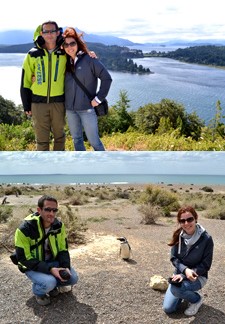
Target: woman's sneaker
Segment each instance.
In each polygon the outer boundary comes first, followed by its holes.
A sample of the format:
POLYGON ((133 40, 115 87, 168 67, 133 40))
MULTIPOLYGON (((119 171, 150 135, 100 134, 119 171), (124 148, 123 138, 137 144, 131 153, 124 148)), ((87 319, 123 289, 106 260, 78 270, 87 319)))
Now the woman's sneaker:
POLYGON ((196 314, 198 311, 203 302, 203 298, 201 297, 199 301, 200 302, 194 303, 189 303, 189 307, 184 311, 184 314, 188 316, 192 316, 196 314))
POLYGON ((60 286, 59 288, 59 292, 62 293, 67 293, 72 291, 72 286, 70 285, 68 286, 60 286))
POLYGON ((45 295, 41 296, 37 296, 36 294, 35 298, 36 296, 36 300, 39 305, 45 306, 50 304, 50 300, 49 296, 45 295))

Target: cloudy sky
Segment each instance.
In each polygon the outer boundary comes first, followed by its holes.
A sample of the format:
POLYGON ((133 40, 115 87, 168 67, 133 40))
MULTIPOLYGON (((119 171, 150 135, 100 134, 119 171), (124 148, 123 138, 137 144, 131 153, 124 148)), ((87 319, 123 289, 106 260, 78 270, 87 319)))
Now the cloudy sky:
POLYGON ((225 152, 167 152, 157 151, 155 152, 0 152, 0 175, 27 174, 108 174, 118 174, 122 173, 127 174, 131 173, 142 174, 195 174, 218 175, 225 175, 225 152))
POLYGON ((33 3, 29 0, 12 0, 1 2, 0 25, 0 30, 19 29, 28 29, 33 30, 44 21, 49 20, 56 20, 61 27, 74 26, 87 33, 112 35, 140 43, 165 41, 173 39, 184 39, 188 40, 203 39, 225 39, 224 0, 207 1, 199 0, 159 0, 155 1, 145 0, 141 0, 134 2, 126 0, 116 0, 112 1, 98 0, 73 1, 60 2, 43 0, 33 3))

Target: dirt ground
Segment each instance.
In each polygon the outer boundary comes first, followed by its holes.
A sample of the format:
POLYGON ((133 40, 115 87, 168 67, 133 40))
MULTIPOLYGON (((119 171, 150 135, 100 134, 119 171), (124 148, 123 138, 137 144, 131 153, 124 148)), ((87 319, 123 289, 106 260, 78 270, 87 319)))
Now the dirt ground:
POLYGON ((224 221, 206 219, 201 213, 199 221, 213 237, 215 246, 213 264, 209 274, 209 281, 202 291, 204 302, 196 316, 186 317, 183 313, 187 304, 184 303, 181 308, 176 314, 168 316, 162 310, 164 292, 154 290, 149 286, 150 278, 157 274, 167 278, 172 274, 173 268, 169 261, 170 249, 167 244, 176 225, 175 218, 166 218, 158 220, 157 225, 144 225, 140 223, 141 215, 136 206, 126 201, 116 201, 103 207, 93 206, 84 208, 78 207, 83 219, 93 218, 97 217, 103 221, 96 222, 88 221, 88 229, 86 233, 87 244, 79 246, 70 246, 72 264, 78 272, 79 280, 77 284, 70 293, 61 294, 53 299, 49 306, 41 306, 37 304, 31 290, 31 284, 24 274, 20 273, 15 265, 10 262, 8 252, 0 255, 0 279, 1 283, 0 298, 0 324, 7 324, 21 323, 25 324, 36 323, 40 324, 44 323, 55 324, 61 323, 76 324, 109 324, 180 323, 210 324, 225 323, 225 280, 224 233, 224 221), (128 240, 132 249, 132 256, 128 263, 119 257, 120 242, 116 238, 124 235, 128 240))

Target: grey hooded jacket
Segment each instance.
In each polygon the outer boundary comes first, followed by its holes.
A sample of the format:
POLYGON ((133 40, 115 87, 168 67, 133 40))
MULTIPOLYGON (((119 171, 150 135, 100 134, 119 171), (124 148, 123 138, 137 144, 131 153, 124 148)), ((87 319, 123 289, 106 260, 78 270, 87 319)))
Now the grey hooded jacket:
MULTIPOLYGON (((87 54, 83 53, 78 55, 78 59, 75 64, 75 72, 77 77, 82 84, 86 87, 89 92, 93 97, 97 96, 100 101, 106 98, 109 91, 111 85, 112 79, 109 73, 102 63, 97 59, 92 58, 87 54), (98 90, 98 78, 100 81, 100 85, 98 90)), ((65 81, 65 106, 66 110, 72 110, 76 111, 85 110, 92 108, 90 100, 74 79, 72 73, 68 72, 67 71, 65 81)))
POLYGON ((184 274, 186 267, 195 270, 198 275, 203 277, 208 278, 208 272, 211 266, 213 257, 213 248, 214 244, 211 236, 204 230, 201 234, 198 240, 197 240, 188 250, 183 238, 181 238, 181 250, 178 245, 173 246, 171 250, 171 257, 170 259, 176 270, 176 273, 184 274))

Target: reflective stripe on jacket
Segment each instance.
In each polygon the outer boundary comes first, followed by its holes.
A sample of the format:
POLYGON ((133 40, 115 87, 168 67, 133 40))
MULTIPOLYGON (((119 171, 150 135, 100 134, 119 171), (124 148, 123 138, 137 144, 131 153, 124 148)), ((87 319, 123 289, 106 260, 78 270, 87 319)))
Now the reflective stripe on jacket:
POLYGON ((23 105, 25 111, 31 111, 31 102, 39 103, 64 102, 64 86, 66 63, 66 56, 64 50, 60 49, 60 48, 50 53, 45 49, 34 46, 27 54, 24 60, 23 64, 21 84, 21 97, 23 105), (35 81, 32 82, 33 75, 35 77, 35 81))
MULTIPOLYGON (((25 218, 23 222, 20 226, 16 231, 15 236, 15 243, 19 269, 23 272, 27 270, 32 270, 41 272, 45 273, 49 273, 49 267, 47 262, 45 262, 44 241, 38 245, 38 241, 39 243, 45 235, 45 231, 42 225, 41 216, 37 213, 29 215, 25 218), (35 245, 37 245, 34 250, 30 248, 35 245)), ((49 245, 51 250, 52 256, 52 260, 56 260, 59 262, 59 266, 65 268, 70 268, 70 258, 69 254, 65 228, 64 224, 57 219, 56 218, 48 232, 49 236, 48 235, 49 245)))

